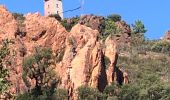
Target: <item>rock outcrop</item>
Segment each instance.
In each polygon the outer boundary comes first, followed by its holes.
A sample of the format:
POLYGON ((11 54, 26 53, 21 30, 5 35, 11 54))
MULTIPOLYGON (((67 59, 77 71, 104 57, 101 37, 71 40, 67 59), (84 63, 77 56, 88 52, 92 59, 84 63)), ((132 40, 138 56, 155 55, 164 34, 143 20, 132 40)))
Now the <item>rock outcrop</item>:
MULTIPOLYGON (((20 32, 26 33, 26 35, 22 37, 16 34, 19 27, 16 20, 14 18, 11 13, 8 12, 4 7, 0 7, 0 30, 1 36, 0 40, 7 38, 13 39, 14 43, 10 48, 14 50, 17 53, 15 57, 15 64, 12 66, 16 66, 15 68, 10 70, 11 74, 9 79, 12 81, 12 86, 10 91, 16 94, 27 90, 27 88, 24 84, 22 77, 22 59, 27 56, 33 53, 33 48, 37 46, 44 47, 49 47, 53 49, 53 54, 57 56, 58 54, 62 55, 62 59, 56 62, 55 67, 56 72, 59 76, 61 80, 61 84, 59 86, 68 90, 70 95, 71 99, 76 99, 76 89, 82 85, 86 85, 97 88, 101 91, 103 91, 106 85, 113 82, 117 82, 123 85, 124 77, 122 76, 118 76, 118 72, 123 73, 122 71, 116 68, 117 58, 118 57, 116 49, 116 42, 109 37, 107 38, 105 43, 101 42, 98 37, 99 33, 97 30, 94 30, 89 27, 79 24, 75 25, 69 34, 62 25, 58 21, 53 18, 40 16, 38 13, 25 15, 25 19, 23 23, 24 27, 22 26, 23 30, 20 32)), ((99 22, 94 20, 93 24, 99 22)), ((94 25, 96 29, 99 27, 94 25)), ((97 17, 91 17, 94 19, 97 17)), ((89 20, 92 18, 88 19, 89 20)))
POLYGON ((116 23, 116 24, 120 32, 119 33, 115 38, 119 45, 120 44, 127 44, 125 45, 130 44, 131 40, 131 29, 129 25, 124 21, 119 21, 117 22, 116 23))
POLYGON ((11 38, 9 39, 14 38, 14 35, 17 30, 17 23, 15 19, 14 18, 11 13, 10 14, 4 6, 0 6, 0 34, 1 34, 0 38, 2 39, 6 37, 11 38))
POLYGON ((170 40, 170 30, 169 30, 165 33, 165 37, 164 35, 163 40, 170 40))
POLYGON ((105 20, 104 21, 105 18, 101 16, 89 15, 84 15, 80 17, 79 23, 86 26, 90 27, 94 30, 98 30, 100 34, 102 32, 104 28, 105 20))

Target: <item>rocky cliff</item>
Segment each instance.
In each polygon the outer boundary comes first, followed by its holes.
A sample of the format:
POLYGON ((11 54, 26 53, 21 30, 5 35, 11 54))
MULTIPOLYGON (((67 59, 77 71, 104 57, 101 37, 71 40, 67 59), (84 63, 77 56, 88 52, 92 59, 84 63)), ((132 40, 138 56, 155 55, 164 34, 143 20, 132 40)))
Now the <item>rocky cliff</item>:
MULTIPOLYGON (((75 17, 67 19, 65 19, 64 23, 68 24, 63 26, 65 26, 67 30, 70 30, 71 27, 77 23, 82 24, 80 25, 84 25, 93 29, 94 30, 98 30, 101 36, 105 34, 108 34, 106 33, 105 32, 106 25, 105 25, 107 20, 109 19, 102 16, 91 15, 93 14, 90 15, 83 15, 80 17, 75 17)), ((117 42, 118 45, 123 45, 123 44, 127 45, 128 43, 130 46, 131 38, 131 29, 129 25, 124 21, 122 20, 118 20, 120 21, 116 21, 115 24, 117 27, 118 30, 119 28, 119 34, 117 34, 114 36, 115 42, 117 42)))
POLYGON ((106 85, 114 82, 118 82, 119 84, 128 83, 127 74, 121 71, 120 69, 116 68, 117 59, 118 57, 116 49, 116 45, 115 41, 108 37, 105 42, 100 41, 98 37, 99 33, 98 30, 94 30, 84 25, 78 24, 73 27, 70 32, 67 32, 63 26, 55 19, 53 18, 40 16, 38 13, 25 15, 25 18, 22 23, 19 23, 10 12, 8 12, 6 8, 0 6, 0 41, 6 38, 12 39, 15 42, 9 47, 13 50, 15 50, 16 54, 15 59, 13 63, 13 68, 10 68, 10 73, 9 80, 13 83, 10 89, 11 93, 16 94, 22 92, 27 91, 27 88, 24 83, 22 77, 22 73, 23 71, 22 66, 22 62, 23 58, 29 56, 33 51, 34 47, 40 46, 41 47, 48 47, 52 48, 53 53, 57 56, 61 55, 62 59, 58 60, 55 64, 55 70, 61 79, 60 87, 67 89, 69 91, 69 95, 75 100, 75 94, 76 90, 79 86, 86 85, 97 88, 101 91, 103 91, 106 85))

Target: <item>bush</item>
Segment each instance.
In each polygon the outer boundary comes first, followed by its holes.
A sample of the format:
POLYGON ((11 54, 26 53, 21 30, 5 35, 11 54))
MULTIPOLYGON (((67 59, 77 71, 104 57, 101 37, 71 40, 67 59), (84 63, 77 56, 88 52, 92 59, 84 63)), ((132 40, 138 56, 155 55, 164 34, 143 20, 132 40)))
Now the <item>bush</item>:
POLYGON ((164 41, 160 41, 162 40, 159 41, 154 43, 152 47, 151 48, 152 51, 156 52, 160 52, 165 53, 170 51, 170 42, 164 41))
POLYGON ((65 27, 67 31, 70 31, 74 25, 78 24, 80 17, 76 16, 77 17, 74 17, 70 19, 65 19, 61 21, 61 24, 65 27))
POLYGON ((121 16, 117 14, 111 14, 113 15, 109 15, 107 18, 115 22, 120 21, 121 21, 121 16))
MULTIPOLYGON (((10 94, 12 93, 7 92, 7 91, 9 87, 11 82, 7 79, 9 79, 9 72, 10 72, 9 68, 13 67, 12 66, 11 62, 9 58, 12 56, 10 51, 9 46, 12 42, 12 41, 8 39, 4 39, 6 40, 3 40, 1 45, 0 48, 0 96, 12 95, 10 94)), ((10 99, 7 97, 3 98, 6 99, 10 99)))
POLYGON ((116 100, 118 99, 118 94, 119 94, 118 91, 119 89, 117 85, 113 83, 111 85, 107 85, 104 90, 103 93, 103 99, 109 100, 107 99, 111 100, 113 100, 114 97, 114 100, 116 100), (112 98, 113 99, 111 99, 111 98, 112 98), (117 98, 117 99, 116 99, 116 98, 117 98))
POLYGON ((18 34, 20 37, 25 37, 26 36, 26 32, 22 32, 24 31, 21 29, 25 27, 24 20, 25 22, 25 18, 23 14, 18 13, 14 13, 11 15, 13 15, 17 22, 18 28, 16 33, 15 34, 15 38, 18 34))
POLYGON ((82 86, 77 89, 78 95, 78 100, 98 100, 96 99, 100 97, 99 91, 97 89, 88 87, 89 86, 82 86))
POLYGON ((17 21, 19 21, 23 22, 25 19, 24 15, 19 13, 12 13, 12 14, 17 21))
POLYGON ((25 95, 29 95, 31 96, 27 98, 35 98, 32 100, 43 100, 50 99, 53 94, 55 90, 56 87, 57 89, 57 84, 58 84, 60 80, 59 79, 53 70, 54 69, 52 65, 51 67, 51 64, 54 63, 54 59, 51 58, 53 58, 52 51, 50 48, 44 48, 36 47, 35 50, 34 54, 28 57, 24 58, 23 63, 23 79, 26 85, 30 90, 29 91, 28 93, 21 95, 21 97, 25 97, 25 95), (35 81, 35 87, 32 88, 34 89, 30 89, 31 83, 28 81, 28 77, 30 79, 34 79, 35 81))
POLYGON ((141 20, 137 20, 136 22, 135 20, 135 24, 132 24, 132 29, 134 34, 142 34, 147 32, 147 30, 146 30, 144 25, 141 20))
POLYGON ((116 26, 115 22, 109 19, 108 18, 105 22, 105 28, 104 32, 100 38, 104 40, 110 35, 112 36, 118 33, 117 24, 116 26))
POLYGON ((51 100, 67 100, 68 98, 68 91, 64 89, 56 89, 56 90, 52 97, 54 98, 51 100))
POLYGON ((139 87, 131 84, 132 85, 123 85, 121 88, 121 92, 120 90, 119 96, 120 100, 139 100, 139 87))
POLYGON ((170 94, 169 96, 170 90, 170 86, 165 87, 167 86, 158 85, 154 85, 148 89, 148 92, 149 100, 169 100, 170 98, 170 94))
POLYGON ((53 94, 54 95, 49 96, 49 93, 52 91, 48 89, 44 90, 43 90, 41 94, 35 92, 38 92, 36 91, 27 92, 23 94, 19 94, 17 98, 15 99, 18 100, 67 100, 68 98, 68 94, 67 90, 63 89, 56 89, 53 94), (40 94, 38 95, 35 94, 40 94))
POLYGON ((62 20, 59 14, 52 14, 48 16, 51 17, 52 17, 59 21, 61 21, 62 20))

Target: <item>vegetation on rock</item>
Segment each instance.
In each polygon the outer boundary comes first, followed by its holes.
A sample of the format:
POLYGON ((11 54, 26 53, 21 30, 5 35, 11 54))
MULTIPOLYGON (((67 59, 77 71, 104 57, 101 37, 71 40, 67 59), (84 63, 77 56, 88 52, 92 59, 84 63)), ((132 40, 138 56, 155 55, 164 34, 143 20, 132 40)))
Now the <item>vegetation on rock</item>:
MULTIPOLYGON (((23 63, 23 79, 27 86, 30 90, 26 93, 22 94, 18 97, 18 100, 26 100, 24 99, 33 100, 50 100, 54 100, 55 97, 52 95, 57 95, 56 92, 61 91, 61 89, 57 90, 57 86, 59 82, 60 82, 59 77, 56 76, 55 72, 53 72, 53 66, 54 62, 52 52, 53 51, 49 48, 44 48, 36 47, 35 49, 35 53, 30 56, 24 58, 23 63), (30 80, 27 79, 35 80, 35 87, 34 87, 31 89, 30 85, 31 86, 30 80)), ((61 92, 65 94, 67 93, 63 92, 61 92)), ((60 96, 59 98, 61 98, 60 96)))
POLYGON ((9 78, 9 70, 10 72, 9 68, 11 67, 11 62, 9 58, 9 56, 13 56, 11 54, 10 48, 9 50, 9 46, 12 42, 12 41, 8 39, 4 39, 6 40, 3 40, 0 48, 0 97, 2 96, 2 95, 6 97, 2 98, 1 97, 0 99, 10 99, 8 98, 9 94, 11 97, 11 93, 10 93, 7 91, 9 87, 11 84, 11 83, 8 78, 9 78))

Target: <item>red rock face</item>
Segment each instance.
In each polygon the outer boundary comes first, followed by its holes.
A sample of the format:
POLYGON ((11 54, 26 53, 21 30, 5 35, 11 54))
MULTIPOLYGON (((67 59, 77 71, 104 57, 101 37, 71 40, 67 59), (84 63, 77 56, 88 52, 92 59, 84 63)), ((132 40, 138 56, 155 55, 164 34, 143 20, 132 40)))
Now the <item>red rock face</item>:
POLYGON ((98 30, 100 34, 102 32, 104 21, 104 17, 100 16, 90 15, 84 15, 80 17, 79 23, 83 25, 85 25, 92 28, 94 30, 98 30))
MULTIPOLYGON (((15 34, 18 29, 17 23, 13 16, 4 8, 0 6, 0 30, 2 30, 0 37, 1 37, 0 41, 5 38, 9 38, 14 40, 14 44, 10 46, 11 49, 16 51, 17 55, 13 58, 14 62, 14 69, 10 69, 11 74, 9 79, 12 81, 12 86, 10 91, 16 94, 22 91, 26 91, 27 89, 22 79, 22 61, 24 57, 29 55, 33 53, 33 48, 36 46, 48 47, 52 48, 54 54, 63 52, 63 58, 60 62, 56 62, 55 66, 55 70, 57 74, 61 77, 61 82, 60 86, 68 90, 70 95, 72 99, 76 99, 76 93, 75 95, 76 90, 79 86, 86 85, 97 88, 102 92, 106 85, 118 80, 119 77, 121 77, 123 82, 127 78, 127 73, 123 74, 123 72, 115 67, 117 59, 116 42, 108 37, 105 43, 101 42, 98 38, 99 32, 83 25, 78 24, 72 28, 71 32, 69 34, 64 28, 58 21, 53 18, 45 17, 40 16, 38 13, 25 15, 24 28, 23 32, 27 34, 23 38, 15 34), (106 65, 105 58, 106 56, 110 62, 108 67, 108 69, 106 65), (120 72, 122 76, 118 76, 118 72, 120 72)), ((32 86, 34 86, 34 80, 30 80, 32 81, 32 86)))
POLYGON ((13 16, 12 15, 12 14, 8 12, 6 8, 3 6, 1 6, 0 9, 0 35, 1 33, 0 39, 2 39, 6 37, 11 38, 9 39, 14 38, 14 34, 17 30, 17 23, 13 16))
POLYGON ((116 24, 118 28, 119 30, 120 28, 120 36, 117 36, 116 39, 117 43, 121 45, 122 44, 127 44, 125 45, 129 44, 130 46, 131 38, 131 29, 129 25, 127 24, 125 24, 127 23, 123 21, 119 21, 117 22, 116 23, 116 24))

